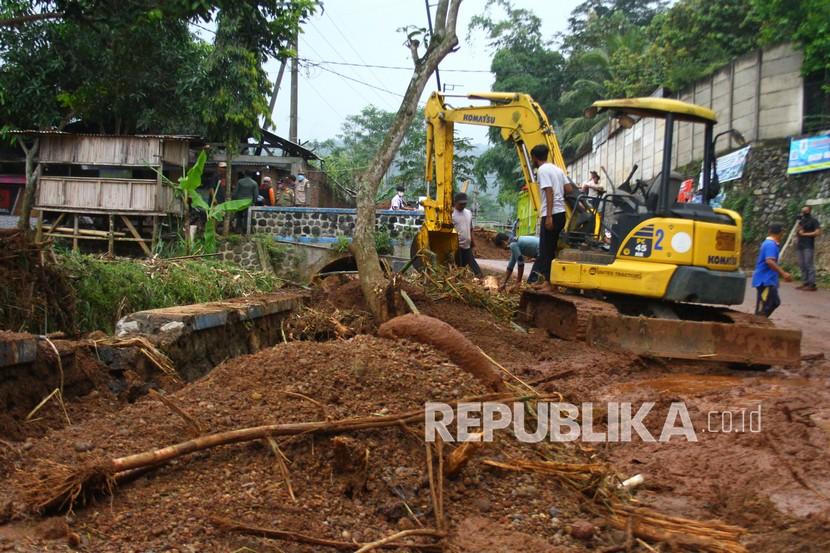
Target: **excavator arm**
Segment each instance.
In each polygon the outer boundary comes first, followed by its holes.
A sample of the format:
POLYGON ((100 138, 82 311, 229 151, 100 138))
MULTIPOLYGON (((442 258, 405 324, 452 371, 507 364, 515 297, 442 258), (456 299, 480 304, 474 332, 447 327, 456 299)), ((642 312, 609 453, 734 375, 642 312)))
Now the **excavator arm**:
POLYGON ((426 128, 426 166, 425 177, 435 195, 424 199, 425 221, 413 244, 412 253, 416 260, 427 251, 431 252, 439 263, 446 263, 455 253, 457 242, 452 222, 453 187, 454 127, 456 123, 500 128, 502 138, 514 144, 534 210, 538 211, 541 203, 539 189, 532 170, 530 151, 538 144, 545 144, 551 153, 552 161, 566 172, 566 167, 555 134, 542 108, 528 94, 510 93, 478 93, 461 96, 433 92, 425 106, 426 128), (445 103, 448 97, 489 102, 487 104, 456 108, 445 103))

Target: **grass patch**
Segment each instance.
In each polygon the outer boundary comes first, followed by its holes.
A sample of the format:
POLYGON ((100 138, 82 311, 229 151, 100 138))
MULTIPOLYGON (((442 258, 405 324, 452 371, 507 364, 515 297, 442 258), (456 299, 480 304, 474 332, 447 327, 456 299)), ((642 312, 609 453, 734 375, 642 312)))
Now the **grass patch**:
POLYGON ((212 301, 270 291, 280 287, 279 279, 263 272, 249 272, 231 263, 210 260, 144 261, 129 259, 109 261, 86 255, 71 254, 58 256, 58 268, 64 274, 75 297, 75 327, 82 332, 102 330, 111 334, 118 319, 129 313, 141 310, 212 301))

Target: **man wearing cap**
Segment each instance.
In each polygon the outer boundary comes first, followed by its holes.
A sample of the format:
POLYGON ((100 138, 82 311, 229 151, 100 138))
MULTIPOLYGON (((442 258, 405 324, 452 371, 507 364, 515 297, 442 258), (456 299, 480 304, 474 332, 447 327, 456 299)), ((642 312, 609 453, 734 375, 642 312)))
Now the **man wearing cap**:
POLYGON ((791 282, 791 275, 782 268, 778 263, 783 228, 781 224, 774 223, 769 226, 768 236, 761 245, 752 279, 752 286, 757 289, 757 297, 755 314, 769 318, 781 303, 778 291, 779 283, 779 277, 791 282))
POLYGON ((474 257, 474 242, 472 228, 472 214, 470 210, 465 208, 469 199, 465 193, 461 192, 456 194, 454 201, 454 207, 452 215, 453 223, 458 236, 457 263, 459 267, 469 267, 477 277, 481 277, 482 273, 474 257))
POLYGON ((296 183, 294 186, 294 198, 296 206, 305 206, 307 199, 307 193, 310 183, 302 173, 299 173, 296 178, 296 183))

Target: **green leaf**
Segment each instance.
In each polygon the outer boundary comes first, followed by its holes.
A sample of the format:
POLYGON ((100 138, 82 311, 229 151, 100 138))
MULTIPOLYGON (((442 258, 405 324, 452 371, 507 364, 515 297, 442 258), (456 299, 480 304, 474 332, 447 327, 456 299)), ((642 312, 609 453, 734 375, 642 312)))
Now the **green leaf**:
POLYGON ((235 212, 243 210, 247 208, 251 205, 252 201, 251 199, 240 199, 236 200, 230 200, 214 206, 213 210, 225 213, 226 212, 235 212))
POLYGON ((188 197, 191 199, 191 203, 193 206, 206 212, 210 211, 210 206, 197 191, 193 193, 188 193, 188 197))
POLYGON ((186 176, 179 179, 179 184, 180 188, 190 193, 201 187, 201 180, 207 156, 205 151, 202 149, 195 163, 187 172, 186 176))

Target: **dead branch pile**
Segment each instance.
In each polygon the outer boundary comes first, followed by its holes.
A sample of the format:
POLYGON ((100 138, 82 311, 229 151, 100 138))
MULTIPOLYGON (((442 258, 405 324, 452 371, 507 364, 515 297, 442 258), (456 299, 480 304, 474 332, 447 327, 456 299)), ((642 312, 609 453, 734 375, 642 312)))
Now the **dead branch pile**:
POLYGON ((425 267, 422 271, 409 278, 412 283, 421 286, 428 297, 436 302, 449 299, 484 309, 500 320, 507 321, 512 319, 518 307, 518 299, 516 295, 504 294, 489 289, 473 278, 471 273, 466 269, 434 267, 425 267))
POLYGON ((146 337, 140 337, 120 338, 112 336, 91 340, 92 344, 96 347, 100 345, 119 348, 136 347, 157 368, 177 382, 181 381, 179 376, 171 359, 154 345, 146 337))
POLYGON ((371 316, 368 312, 350 309, 340 309, 328 310, 305 306, 298 312, 291 315, 284 328, 285 340, 306 340, 315 341, 348 338, 355 335, 370 332, 373 326, 371 316))

